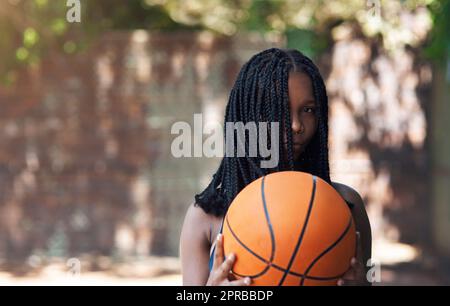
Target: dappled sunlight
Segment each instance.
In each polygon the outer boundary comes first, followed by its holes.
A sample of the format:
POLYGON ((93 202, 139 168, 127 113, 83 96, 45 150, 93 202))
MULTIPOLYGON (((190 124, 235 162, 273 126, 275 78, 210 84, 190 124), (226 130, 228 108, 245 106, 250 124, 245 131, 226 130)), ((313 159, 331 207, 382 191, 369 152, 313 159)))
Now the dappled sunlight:
MULTIPOLYGON (((400 233, 394 234, 391 228, 397 226, 386 217, 386 209, 401 209, 405 206, 418 206, 423 205, 412 197, 410 203, 397 204, 395 180, 402 160, 407 160, 417 154, 425 155, 424 144, 426 135, 425 104, 417 94, 419 82, 430 82, 429 78, 420 81, 420 71, 429 67, 417 68, 412 54, 406 51, 399 51, 392 55, 374 52, 368 41, 358 36, 351 27, 346 33, 339 36, 332 53, 332 67, 327 83, 330 99, 330 139, 331 167, 334 178, 338 181, 345 182, 359 191, 366 203, 372 226, 374 238, 397 242, 402 238, 400 233), (366 160, 363 167, 354 160, 366 160), (345 169, 340 166, 345 160, 349 165, 345 169)), ((408 177, 408 181, 415 180, 419 183, 420 177, 408 177)), ((421 164, 415 166, 409 165, 411 170, 415 167, 420 170, 421 164)), ((410 231, 415 231, 411 223, 410 231)))
POLYGON ((177 258, 163 257, 151 257, 144 260, 138 259, 128 260, 124 262, 115 264, 111 267, 111 260, 107 257, 96 259, 86 257, 81 263, 81 271, 76 273, 71 273, 65 262, 57 261, 49 262, 41 266, 37 264, 34 270, 25 275, 18 276, 8 272, 0 272, 0 286, 32 286, 36 285, 53 286, 154 286, 177 286, 181 285, 180 264, 177 258), (96 262, 97 266, 95 270, 89 269, 93 262, 96 262))
POLYGON ((383 239, 375 239, 373 242, 373 258, 380 262, 382 268, 386 265, 395 265, 395 264, 412 262, 417 259, 421 254, 419 249, 410 245, 406 244, 398 243, 383 239))

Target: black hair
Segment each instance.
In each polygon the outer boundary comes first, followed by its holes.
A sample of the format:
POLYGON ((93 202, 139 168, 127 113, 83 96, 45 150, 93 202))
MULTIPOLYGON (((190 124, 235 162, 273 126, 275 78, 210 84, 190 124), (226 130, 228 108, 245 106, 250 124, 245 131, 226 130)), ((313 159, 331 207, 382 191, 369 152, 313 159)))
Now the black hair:
POLYGON ((280 122, 279 139, 283 139, 283 131, 287 137, 287 153, 283 145, 279 146, 280 163, 274 168, 261 168, 258 163, 265 159, 259 156, 250 158, 247 153, 244 157, 224 157, 210 183, 202 193, 195 195, 195 204, 201 207, 206 213, 218 216, 223 216, 234 198, 244 187, 256 179, 270 173, 285 170, 293 170, 307 172, 321 178, 330 183, 328 152, 328 100, 324 83, 318 69, 312 61, 298 50, 271 48, 254 55, 241 69, 231 91, 225 113, 225 123, 230 122, 256 122, 280 122), (317 108, 316 113, 318 126, 316 132, 298 160, 294 160, 293 155, 289 97, 288 90, 288 77, 290 72, 300 72, 305 73, 310 77, 317 108), (280 158, 284 155, 288 158, 280 158))

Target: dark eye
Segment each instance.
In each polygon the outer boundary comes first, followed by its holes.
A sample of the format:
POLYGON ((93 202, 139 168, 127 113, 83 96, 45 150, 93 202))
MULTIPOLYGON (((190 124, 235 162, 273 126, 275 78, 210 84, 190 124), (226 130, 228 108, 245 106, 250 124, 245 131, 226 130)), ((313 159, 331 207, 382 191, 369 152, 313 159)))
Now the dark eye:
POLYGON ((312 113, 314 114, 316 110, 316 108, 314 107, 305 107, 304 110, 306 113, 312 113))

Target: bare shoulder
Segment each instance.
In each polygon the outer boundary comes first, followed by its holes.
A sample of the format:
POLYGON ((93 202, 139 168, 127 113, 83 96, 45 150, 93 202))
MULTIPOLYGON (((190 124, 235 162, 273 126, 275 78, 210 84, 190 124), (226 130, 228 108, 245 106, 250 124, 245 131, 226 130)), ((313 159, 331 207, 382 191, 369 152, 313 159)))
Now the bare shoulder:
POLYGON ((352 203, 359 209, 365 209, 363 200, 359 193, 353 188, 347 185, 340 183, 336 182, 332 182, 333 187, 334 187, 345 200, 352 203))
POLYGON ((209 214, 205 213, 203 209, 199 206, 194 203, 191 203, 188 208, 186 213, 185 220, 185 225, 196 227, 200 232, 206 233, 206 230, 211 222, 211 217, 209 214))
POLYGON ((204 222, 208 220, 209 216, 209 215, 205 213, 203 209, 195 203, 191 203, 188 208, 187 210, 186 217, 188 217, 193 220, 198 221, 204 222))
POLYGON ((366 225, 366 228, 369 222, 365 207, 364 201, 358 192, 353 188, 347 185, 341 183, 333 182, 332 181, 332 185, 345 200, 353 204, 352 214, 356 222, 362 225, 366 225))
POLYGON ((372 238, 370 222, 366 211, 364 202, 362 198, 358 192, 353 188, 347 185, 340 183, 332 182, 333 187, 336 189, 345 200, 354 204, 352 211, 352 215, 355 222, 356 228, 361 234, 361 241, 364 253, 364 257, 366 261, 371 257, 371 248, 372 238))
POLYGON ((191 203, 188 208, 186 214, 184 223, 184 227, 195 228, 197 232, 201 233, 204 238, 210 243, 211 229, 220 219, 214 215, 208 214, 198 205, 191 203))

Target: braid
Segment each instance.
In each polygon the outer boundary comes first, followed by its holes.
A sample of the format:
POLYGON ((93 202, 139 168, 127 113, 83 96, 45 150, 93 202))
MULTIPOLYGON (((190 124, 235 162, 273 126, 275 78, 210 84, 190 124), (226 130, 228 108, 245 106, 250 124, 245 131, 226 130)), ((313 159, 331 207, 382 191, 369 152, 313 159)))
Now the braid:
MULTIPOLYGON (((283 102, 285 118, 285 129, 286 137, 288 141, 287 152, 288 160, 287 158, 288 165, 287 165, 289 170, 294 170, 294 166, 293 151, 291 141, 292 143, 292 138, 291 119, 290 121, 291 115, 288 97, 288 81, 284 78, 282 78, 281 81, 282 85, 283 97, 283 102)), ((288 75, 288 72, 285 72, 284 75, 288 75)))
MULTIPOLYGON (((208 186, 199 194, 195 195, 195 201, 205 212, 219 216, 223 216, 236 195, 247 185, 253 181, 273 171, 288 170, 304 171, 320 177, 330 183, 328 153, 328 102, 325 86, 319 71, 312 61, 297 50, 284 50, 276 48, 271 48, 254 55, 241 69, 232 88, 226 108, 224 132, 225 138, 232 136, 234 140, 234 157, 225 156, 222 160, 218 169, 208 186), (313 88, 313 93, 318 105, 317 109, 318 129, 298 160, 294 160, 293 153, 288 82, 289 72, 304 72, 310 77, 313 88), (274 169, 260 168, 260 163, 264 158, 259 155, 255 157, 248 156, 250 147, 246 133, 242 143, 236 139, 236 133, 234 129, 232 135, 226 135, 226 126, 228 122, 234 123, 241 122, 245 125, 250 122, 258 123, 263 122, 269 122, 267 145, 272 147, 270 122, 278 122, 280 127, 278 136, 280 140, 286 135, 287 146, 280 144, 279 149, 279 157, 286 156, 286 161, 283 157, 274 169), (245 157, 237 157, 238 145, 246 152, 245 157)), ((257 142, 259 149, 259 138, 257 142)))

